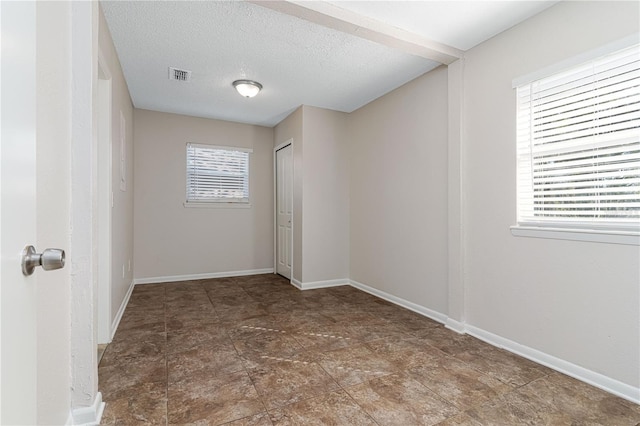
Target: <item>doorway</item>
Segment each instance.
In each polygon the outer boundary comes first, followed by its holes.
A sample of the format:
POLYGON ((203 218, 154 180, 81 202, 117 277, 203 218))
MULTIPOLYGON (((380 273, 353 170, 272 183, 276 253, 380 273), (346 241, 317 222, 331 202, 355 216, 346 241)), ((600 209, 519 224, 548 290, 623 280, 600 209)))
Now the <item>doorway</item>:
POLYGON ((293 202, 293 140, 289 140, 275 148, 275 242, 275 272, 289 279, 292 277, 292 247, 293 243, 292 236, 293 202))

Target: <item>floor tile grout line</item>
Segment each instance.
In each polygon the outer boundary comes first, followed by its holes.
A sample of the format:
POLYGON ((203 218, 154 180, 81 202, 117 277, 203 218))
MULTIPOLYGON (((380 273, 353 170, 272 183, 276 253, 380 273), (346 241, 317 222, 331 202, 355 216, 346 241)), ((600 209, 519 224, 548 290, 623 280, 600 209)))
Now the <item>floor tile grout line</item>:
MULTIPOLYGON (((258 390, 256 386, 255 382, 249 373, 248 369, 244 363, 243 364, 245 372, 245 373, 249 379, 258 398, 264 410, 270 418, 270 414, 268 413, 268 409, 264 399, 258 390)), ((271 423, 271 418, 270 421, 271 423)))
POLYGON ((337 389, 330 390, 317 394, 308 396, 295 401, 280 405, 278 405, 270 409, 266 407, 266 410, 271 417, 271 412, 277 410, 283 409, 286 407, 314 399, 320 398, 337 391, 342 390, 339 385, 337 389))
MULTIPOLYGON (((278 409, 301 402, 319 397, 342 389, 340 383, 330 374, 324 369, 321 364, 316 361, 312 361, 308 363, 316 364, 335 384, 338 388, 335 390, 329 390, 325 392, 318 395, 311 395, 307 398, 303 398, 295 401, 288 404, 280 405, 272 409, 268 408, 262 397, 258 391, 258 394, 268 414, 271 422, 271 411, 278 409)), ((253 384, 257 393, 257 388, 255 387, 255 383, 249 373, 249 377, 253 384)), ((300 353, 309 352, 311 351, 304 350, 300 353)), ((283 360, 281 359, 275 359, 278 360, 283 360)))
POLYGON ((437 398, 449 405, 455 408, 458 412, 451 417, 458 415, 466 411, 466 409, 459 408, 456 404, 448 399, 442 395, 437 390, 433 389, 427 385, 416 379, 409 374, 404 374, 409 378, 419 384, 430 392, 434 394, 437 398))
MULTIPOLYGON (((270 416, 267 409, 267 406, 255 383, 254 379, 252 378, 244 358, 239 352, 230 336, 228 336, 233 345, 235 351, 238 356, 241 360, 242 365, 246 375, 251 383, 256 394, 269 418, 269 421, 272 423, 270 416)), ((225 332, 229 335, 228 331, 225 332)))
MULTIPOLYGON (((374 418, 372 414, 367 411, 365 407, 364 407, 350 394, 346 388, 341 385, 340 385, 342 390, 362 411, 377 425, 381 426, 379 422, 374 418)), ((363 383, 358 384, 359 385, 363 383)), ((358 385, 353 385, 356 386, 358 385)))
MULTIPOLYGON (((542 378, 547 377, 556 372, 552 371, 541 376, 531 380, 521 385, 517 385, 510 382, 511 381, 506 381, 502 378, 497 376, 492 372, 488 372, 483 370, 473 363, 471 363, 463 359, 459 358, 459 353, 457 357, 455 354, 449 354, 445 352, 446 356, 455 360, 465 365, 471 369, 481 374, 481 375, 489 377, 502 383, 506 385, 511 386, 515 389, 525 386, 531 382, 542 378)), ((478 354, 478 357, 486 360, 491 361, 491 360, 482 355, 478 354)))

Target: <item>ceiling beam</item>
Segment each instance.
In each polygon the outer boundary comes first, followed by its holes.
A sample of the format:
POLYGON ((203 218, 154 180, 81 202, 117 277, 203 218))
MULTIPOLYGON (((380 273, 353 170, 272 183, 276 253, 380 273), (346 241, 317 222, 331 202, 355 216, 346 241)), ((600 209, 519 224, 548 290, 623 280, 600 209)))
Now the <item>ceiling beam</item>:
POLYGON ((463 56, 463 51, 450 46, 427 39, 416 34, 364 16, 342 8, 331 3, 320 1, 266 1, 254 0, 248 2, 276 11, 374 42, 414 55, 435 61, 447 65, 455 61, 463 56))

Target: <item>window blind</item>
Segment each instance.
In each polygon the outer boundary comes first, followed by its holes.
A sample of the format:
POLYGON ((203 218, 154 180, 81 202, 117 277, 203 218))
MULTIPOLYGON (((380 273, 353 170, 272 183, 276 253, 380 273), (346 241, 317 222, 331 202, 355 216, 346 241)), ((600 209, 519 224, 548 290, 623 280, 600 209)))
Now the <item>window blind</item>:
POLYGON ((188 143, 186 151, 187 172, 186 181, 186 201, 199 203, 206 202, 249 202, 249 155, 251 150, 239 148, 231 148, 188 143))
POLYGON ((628 227, 637 227, 640 223, 640 46, 636 45, 542 79, 517 87, 517 137, 518 223, 523 224, 548 224, 628 227))

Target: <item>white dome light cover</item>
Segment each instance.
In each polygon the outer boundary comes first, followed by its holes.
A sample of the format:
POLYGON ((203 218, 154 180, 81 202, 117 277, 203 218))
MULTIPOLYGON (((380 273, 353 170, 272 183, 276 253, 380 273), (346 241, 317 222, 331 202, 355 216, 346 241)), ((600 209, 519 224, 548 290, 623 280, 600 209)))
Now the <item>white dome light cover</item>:
POLYGON ((241 95, 248 98, 251 98, 255 96, 259 93, 263 86, 259 83, 255 81, 251 80, 237 80, 232 83, 235 88, 238 92, 241 95))

